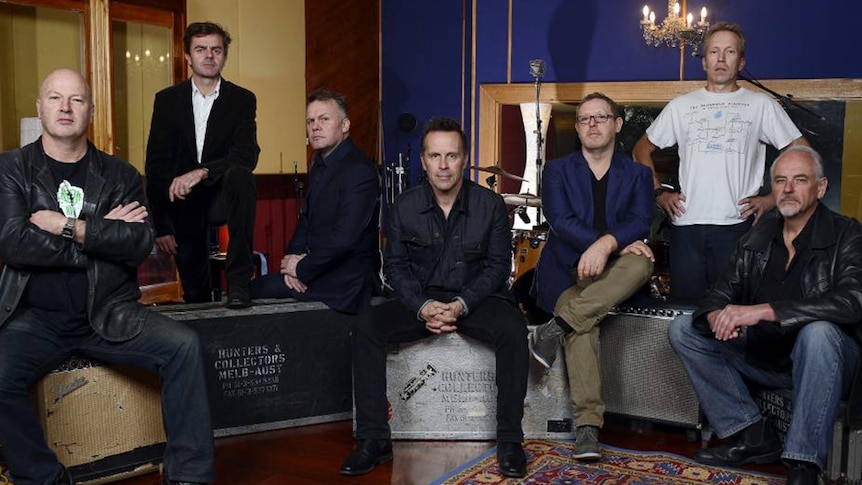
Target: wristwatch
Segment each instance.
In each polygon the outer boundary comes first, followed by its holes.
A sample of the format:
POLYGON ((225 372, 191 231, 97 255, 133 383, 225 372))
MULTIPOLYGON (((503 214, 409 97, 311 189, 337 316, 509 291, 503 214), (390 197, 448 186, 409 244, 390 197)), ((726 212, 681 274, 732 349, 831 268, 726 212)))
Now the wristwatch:
POLYGON ((61 233, 62 237, 69 239, 73 239, 75 235, 76 229, 76 219, 72 217, 67 217, 66 223, 65 223, 61 233))

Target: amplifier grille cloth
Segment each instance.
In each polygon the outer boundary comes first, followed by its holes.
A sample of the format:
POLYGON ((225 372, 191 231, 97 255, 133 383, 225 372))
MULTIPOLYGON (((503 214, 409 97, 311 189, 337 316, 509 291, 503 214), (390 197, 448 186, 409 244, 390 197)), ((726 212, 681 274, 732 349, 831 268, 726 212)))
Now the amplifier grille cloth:
POLYGON ((602 392, 607 412, 662 422, 698 427, 701 422, 698 400, 679 359, 668 342, 667 329, 673 319, 664 317, 622 314, 609 314, 600 325, 600 361, 602 376, 602 392))

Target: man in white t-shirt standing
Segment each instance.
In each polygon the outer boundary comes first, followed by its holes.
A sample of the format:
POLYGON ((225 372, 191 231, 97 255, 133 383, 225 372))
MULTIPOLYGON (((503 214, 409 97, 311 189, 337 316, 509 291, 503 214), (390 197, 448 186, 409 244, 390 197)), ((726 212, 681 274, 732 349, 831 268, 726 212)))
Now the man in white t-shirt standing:
POLYGON ((764 180, 766 144, 782 149, 791 144, 809 145, 777 101, 765 94, 739 87, 738 75, 745 65, 745 38, 739 25, 721 22, 713 26, 706 35, 702 63, 707 76, 706 87, 673 99, 662 111, 635 146, 633 153, 635 160, 653 169, 656 202, 669 216, 672 223, 670 248, 671 296, 682 299, 696 299, 703 296, 720 275, 734 250, 737 240, 763 215, 776 206, 768 195, 758 195, 764 180), (679 145, 679 192, 672 192, 662 186, 654 168, 652 153, 658 148, 666 148, 679 145))

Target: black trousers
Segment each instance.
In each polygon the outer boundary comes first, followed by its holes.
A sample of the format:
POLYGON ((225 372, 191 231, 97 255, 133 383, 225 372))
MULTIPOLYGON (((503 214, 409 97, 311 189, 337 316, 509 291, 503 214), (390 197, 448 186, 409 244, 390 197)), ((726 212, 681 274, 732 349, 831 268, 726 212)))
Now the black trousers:
MULTIPOLYGON (((353 365, 356 418, 356 436, 360 439, 390 439, 390 431, 387 420, 386 373, 386 343, 413 341, 433 335, 415 315, 397 300, 390 300, 363 312, 357 319, 353 337, 353 365)), ((494 345, 496 358, 497 410, 497 440, 503 442, 519 442, 523 440, 522 422, 529 367, 525 319, 508 300, 489 296, 479 306, 471 309, 468 315, 457 322, 458 333, 494 345)))
POLYGON ((256 200, 254 176, 248 169, 235 167, 227 170, 219 181, 211 185, 202 184, 194 188, 185 201, 175 201, 173 216, 177 246, 177 265, 182 283, 185 301, 189 303, 212 301, 212 285, 209 256, 211 227, 227 224, 229 237, 225 269, 229 289, 234 287, 247 288, 253 274, 253 238, 256 200))
MULTIPOLYGON (((158 374, 161 379, 161 394, 167 445, 164 459, 167 477, 172 480, 207 483, 214 477, 213 436, 204 368, 204 355, 199 337, 192 329, 157 312, 151 312, 140 333, 129 340, 120 342, 108 341, 98 336, 86 320, 62 314, 19 307, 0 330, 0 440, 15 485, 40 485, 53 482, 59 471, 59 461, 46 442, 42 426, 34 409, 30 388, 37 380, 67 358, 73 352, 101 361, 139 367, 158 374)), ((96 410, 88 409, 80 412, 92 413, 96 410)))

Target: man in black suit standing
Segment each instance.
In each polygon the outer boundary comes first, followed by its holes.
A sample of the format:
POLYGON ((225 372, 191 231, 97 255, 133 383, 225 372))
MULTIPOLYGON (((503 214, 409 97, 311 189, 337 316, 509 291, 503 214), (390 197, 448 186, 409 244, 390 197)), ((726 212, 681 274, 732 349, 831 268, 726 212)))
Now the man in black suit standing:
POLYGON ((256 137, 256 98, 253 93, 220 77, 232 38, 219 24, 204 22, 189 24, 184 36, 185 57, 192 72, 191 79, 160 91, 155 98, 146 159, 147 193, 156 228, 156 245, 160 251, 175 256, 186 302, 206 302, 212 299, 209 253, 209 229, 211 224, 227 223, 229 238, 226 263, 229 308, 244 308, 251 305, 248 286, 253 273, 252 244, 255 215, 255 189, 253 172, 260 152, 256 137))
POLYGON ((375 165, 353 143, 349 137, 350 120, 347 116, 347 104, 344 95, 320 88, 307 97, 306 129, 309 142, 315 151, 309 176, 309 190, 293 237, 280 264, 280 271, 254 280, 251 286, 251 295, 255 298, 294 298, 311 301, 321 301, 336 310, 355 314, 368 306, 375 285, 379 280, 379 181, 375 165))

